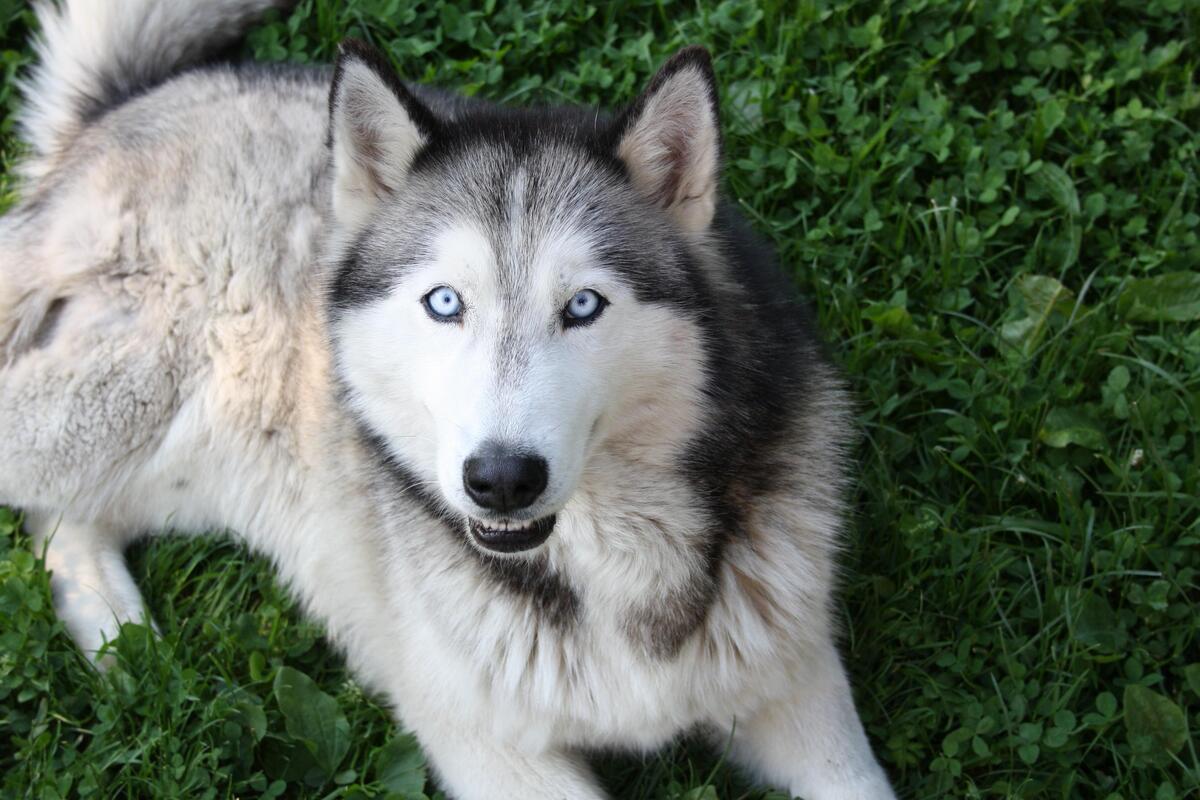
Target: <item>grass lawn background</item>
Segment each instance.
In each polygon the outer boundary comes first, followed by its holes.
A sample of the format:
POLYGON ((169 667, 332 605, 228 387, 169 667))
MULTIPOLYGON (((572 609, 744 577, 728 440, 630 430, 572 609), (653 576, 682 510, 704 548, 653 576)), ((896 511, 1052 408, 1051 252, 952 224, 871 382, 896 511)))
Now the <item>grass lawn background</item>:
MULTIPOLYGON (((243 49, 257 59, 330 62, 339 38, 354 34, 383 46, 405 76, 509 102, 625 103, 676 46, 697 41, 712 49, 722 90, 728 189, 757 228, 776 242, 861 399, 860 481, 839 609, 860 711, 879 755, 903 797, 1148 798, 1200 797, 1200 589, 1200 344, 1199 3, 1194 0, 1039 2, 1034 0, 672 3, 649 0, 592 5, 555 0, 487 4, 308 0, 256 28, 243 49)), ((46 574, 31 553, 16 513, 0 509, 0 794, 15 797, 419 797, 424 777, 418 750, 356 686, 261 563, 224 541, 162 540, 129 556, 163 636, 130 627, 117 645, 122 665, 102 676, 88 669, 53 616, 46 574)), ((599 768, 617 798, 766 798, 700 746, 685 743, 659 756, 602 758, 599 768)), ((28 63, 31 17, 24 3, 0 0, 2 147, 11 165, 15 75, 28 63)))

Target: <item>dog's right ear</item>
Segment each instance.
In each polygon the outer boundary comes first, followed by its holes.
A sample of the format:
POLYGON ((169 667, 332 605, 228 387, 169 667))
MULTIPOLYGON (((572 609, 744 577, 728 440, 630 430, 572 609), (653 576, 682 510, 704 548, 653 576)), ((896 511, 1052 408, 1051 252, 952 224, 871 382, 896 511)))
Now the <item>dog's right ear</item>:
POLYGON ((333 172, 333 214, 339 223, 352 228, 361 226, 384 198, 395 192, 403 182, 418 151, 436 135, 439 123, 433 113, 405 87, 383 55, 373 47, 350 38, 341 44, 330 96, 330 142, 333 172))

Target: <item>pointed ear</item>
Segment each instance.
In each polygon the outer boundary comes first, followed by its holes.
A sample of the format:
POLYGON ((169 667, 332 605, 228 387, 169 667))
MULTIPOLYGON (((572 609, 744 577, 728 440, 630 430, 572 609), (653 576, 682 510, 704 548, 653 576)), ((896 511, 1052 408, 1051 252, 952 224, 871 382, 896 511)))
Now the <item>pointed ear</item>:
POLYGON ((664 209, 688 233, 700 233, 710 225, 715 210, 719 175, 720 149, 717 90, 710 57, 704 47, 690 46, 676 53, 659 71, 639 98, 618 118, 616 155, 626 164, 636 188, 664 209))
POLYGON ((365 43, 351 39, 341 44, 330 96, 330 142, 333 172, 333 213, 339 223, 352 227, 362 225, 382 200, 396 191, 403 182, 417 153, 436 133, 439 124, 433 113, 405 87, 383 55, 365 43))

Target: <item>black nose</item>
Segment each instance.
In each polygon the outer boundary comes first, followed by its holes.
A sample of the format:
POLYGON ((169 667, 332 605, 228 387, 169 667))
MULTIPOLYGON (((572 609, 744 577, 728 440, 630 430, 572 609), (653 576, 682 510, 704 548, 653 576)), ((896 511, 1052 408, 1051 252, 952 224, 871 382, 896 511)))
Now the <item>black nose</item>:
POLYGON ((542 494, 548 482, 548 468, 545 460, 539 457, 516 453, 492 446, 467 459, 464 464, 463 479, 465 490, 472 500, 482 507, 493 511, 508 512, 527 508, 542 494))

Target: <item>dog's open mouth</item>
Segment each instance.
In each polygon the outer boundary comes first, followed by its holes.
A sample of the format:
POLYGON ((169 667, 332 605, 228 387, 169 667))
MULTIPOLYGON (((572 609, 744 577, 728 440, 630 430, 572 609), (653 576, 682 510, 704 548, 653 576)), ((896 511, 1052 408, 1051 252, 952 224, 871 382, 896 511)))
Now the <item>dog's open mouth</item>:
POLYGON ((506 521, 498 522, 477 520, 472 517, 469 521, 469 528, 472 537, 481 548, 500 553, 515 553, 535 548, 547 539, 555 526, 556 516, 552 515, 532 521, 506 521))

